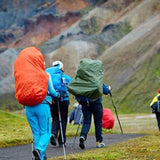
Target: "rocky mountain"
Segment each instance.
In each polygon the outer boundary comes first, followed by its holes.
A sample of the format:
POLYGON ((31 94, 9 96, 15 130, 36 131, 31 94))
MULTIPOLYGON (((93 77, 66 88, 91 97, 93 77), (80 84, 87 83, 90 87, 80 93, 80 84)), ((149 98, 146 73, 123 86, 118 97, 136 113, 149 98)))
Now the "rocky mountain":
MULTIPOLYGON (((0 64, 1 68, 0 75, 0 85, 1 89, 0 94, 0 108, 16 108, 18 105, 14 98, 14 88, 13 65, 17 55, 22 48, 33 45, 38 46, 44 55, 47 67, 51 66, 51 62, 56 59, 63 61, 65 68, 65 72, 71 76, 75 74, 80 60, 85 57, 95 59, 100 59, 104 64, 104 81, 112 86, 114 96, 120 112, 146 112, 150 111, 149 104, 153 96, 156 94, 159 87, 160 75, 159 77, 160 69, 159 63, 160 51, 160 41, 159 37, 160 33, 160 0, 121 0, 117 1, 113 0, 99 0, 94 1, 80 0, 54 0, 47 1, 39 0, 35 1, 31 0, 25 3, 17 1, 0 1, 0 16, 0 41, 0 64)), ((103 103, 105 107, 111 107, 110 101, 105 98, 103 103)))

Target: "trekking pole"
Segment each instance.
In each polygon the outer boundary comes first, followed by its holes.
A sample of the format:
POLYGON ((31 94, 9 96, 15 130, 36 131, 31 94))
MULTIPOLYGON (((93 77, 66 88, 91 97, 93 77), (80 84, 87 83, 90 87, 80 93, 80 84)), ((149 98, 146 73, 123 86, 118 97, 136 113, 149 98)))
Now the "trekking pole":
POLYGON ((31 142, 32 154, 32 160, 34 160, 33 151, 34 147, 34 143, 33 140, 34 142, 33 137, 33 132, 31 138, 32 144, 31 142))
POLYGON ((122 135, 123 133, 123 132, 120 121, 118 115, 116 107, 113 100, 113 97, 110 90, 110 95, 114 109, 116 114, 117 118, 120 128, 122 135))
POLYGON ((73 141, 72 148, 74 148, 74 146, 77 135, 79 128, 83 117, 83 113, 80 118, 77 130, 73 141))
POLYGON ((66 160, 66 153, 64 143, 63 132, 62 128, 62 124, 60 112, 59 100, 57 100, 58 113, 59 117, 60 128, 62 141, 63 145, 62 143, 63 147, 64 157, 64 160, 66 160))

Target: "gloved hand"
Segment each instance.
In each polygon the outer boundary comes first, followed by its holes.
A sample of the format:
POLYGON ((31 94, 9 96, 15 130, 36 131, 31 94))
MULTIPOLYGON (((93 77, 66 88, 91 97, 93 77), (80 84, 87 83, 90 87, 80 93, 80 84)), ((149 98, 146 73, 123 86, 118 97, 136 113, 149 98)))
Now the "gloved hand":
POLYGON ((152 113, 155 113, 155 111, 156 110, 152 109, 152 113))
POLYGON ((59 99, 61 97, 60 92, 57 91, 57 96, 55 97, 59 99))
POLYGON ((111 85, 110 87, 109 85, 108 88, 111 92, 112 88, 111 85))

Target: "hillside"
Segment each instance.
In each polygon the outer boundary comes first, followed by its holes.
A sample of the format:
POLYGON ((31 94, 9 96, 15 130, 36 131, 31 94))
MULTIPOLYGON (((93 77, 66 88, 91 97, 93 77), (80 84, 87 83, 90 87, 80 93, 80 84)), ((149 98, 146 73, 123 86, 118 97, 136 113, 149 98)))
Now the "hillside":
POLYGON ((160 31, 159 27, 160 23, 159 18, 160 14, 159 14, 153 18, 153 17, 146 22, 141 25, 131 32, 120 41, 104 52, 104 53, 100 58, 105 64, 105 71, 107 76, 106 79, 118 90, 116 95, 117 95, 119 101, 119 105, 122 110, 128 110, 128 112, 139 111, 139 112, 150 111, 149 105, 154 95, 156 94, 159 87, 159 73, 160 65, 159 67, 160 50, 160 46, 159 35, 160 31), (137 106, 139 106, 137 110, 137 106))
MULTIPOLYGON (((112 0, 104 1, 73 1, 72 5, 67 5, 68 1, 59 0, 47 2, 51 4, 42 6, 41 12, 24 22, 23 34, 11 41, 4 43, 8 48, 2 47, 3 52, 0 55, 0 65, 2 70, 0 72, 0 86, 2 89, 0 92, 0 101, 1 107, 9 108, 16 107, 17 103, 13 101, 14 93, 13 63, 20 50, 25 47, 31 45, 35 45, 39 47, 44 54, 47 67, 51 66, 51 61, 58 59, 63 61, 65 68, 65 73, 73 76, 75 73, 80 60, 85 57, 87 58, 98 59, 102 60, 104 64, 104 81, 112 86, 116 104, 117 104, 120 112, 150 112, 149 104, 153 96, 156 94, 159 87, 159 73, 160 43, 159 39, 160 31, 160 4, 159 0, 122 0, 116 1, 112 0), (56 14, 46 14, 48 10, 55 8, 56 6, 56 14)), ((104 106, 110 107, 111 103, 104 99, 104 106)), ((36 9, 39 4, 35 4, 36 9)), ((5 28, 5 34, 7 30, 5 28)))

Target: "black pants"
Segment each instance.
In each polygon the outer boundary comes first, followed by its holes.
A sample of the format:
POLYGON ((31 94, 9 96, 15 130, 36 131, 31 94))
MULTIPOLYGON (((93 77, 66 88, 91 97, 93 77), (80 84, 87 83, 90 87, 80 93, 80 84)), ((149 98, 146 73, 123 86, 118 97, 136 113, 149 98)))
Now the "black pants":
POLYGON ((156 112, 155 114, 156 114, 157 123, 159 131, 160 131, 160 112, 156 112))
POLYGON ((91 102, 90 101, 89 106, 83 104, 82 107, 83 117, 84 119, 81 132, 80 135, 81 136, 82 136, 86 139, 87 139, 87 135, 90 129, 92 119, 92 115, 93 115, 95 127, 95 130, 96 142, 101 142, 103 141, 102 132, 102 118, 103 110, 102 105, 101 103, 97 103, 91 102))
MULTIPOLYGON (((60 124, 58 110, 57 101, 54 102, 56 103, 54 103, 50 106, 51 110, 52 122, 52 126, 51 133, 55 135, 58 140, 58 143, 61 144, 62 144, 62 139, 60 129, 60 124)), ((62 125, 63 134, 64 144, 66 141, 66 129, 67 123, 68 113, 69 101, 59 101, 60 113, 61 117, 61 121, 62 125)))

